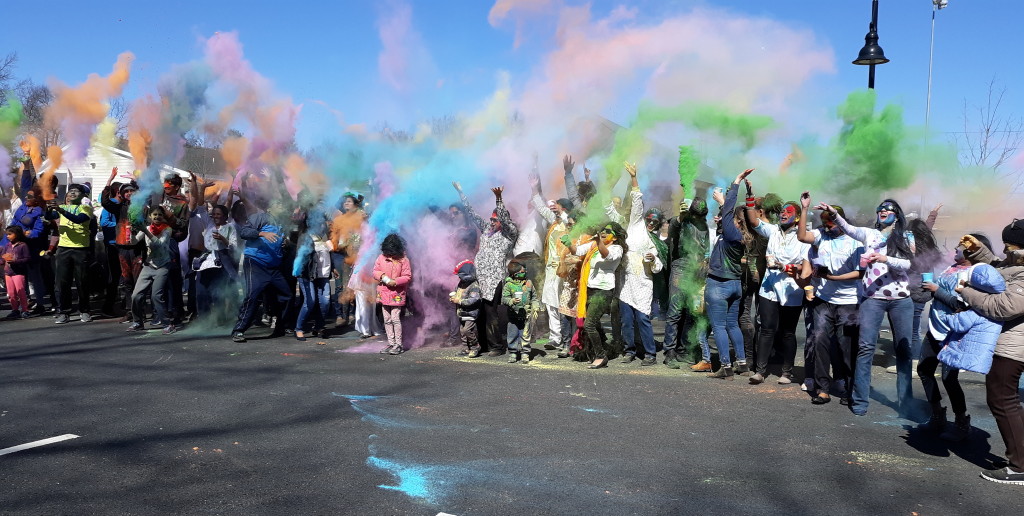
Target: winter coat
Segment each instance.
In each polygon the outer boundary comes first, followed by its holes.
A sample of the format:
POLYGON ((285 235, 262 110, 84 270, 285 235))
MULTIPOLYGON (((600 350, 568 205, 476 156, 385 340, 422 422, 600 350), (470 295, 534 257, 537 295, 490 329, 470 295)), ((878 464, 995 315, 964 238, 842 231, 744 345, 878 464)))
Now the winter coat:
POLYGON ((405 306, 407 299, 406 293, 412 278, 411 266, 407 256, 397 260, 386 257, 382 254, 376 259, 372 273, 374 280, 378 281, 377 292, 378 301, 385 306, 397 307, 405 306), (396 285, 392 287, 383 282, 384 275, 395 281, 396 285))
POLYGON ((459 278, 459 284, 452 298, 457 307, 457 315, 460 320, 476 320, 479 315, 482 302, 482 292, 476 274, 476 267, 471 263, 465 263, 456 273, 459 278))
POLYGON ((979 250, 965 253, 970 261, 995 264, 1007 284, 1004 292, 996 294, 987 293, 969 286, 963 289, 961 296, 978 314, 1004 324, 996 345, 994 354, 1003 357, 1024 363, 1024 266, 996 264, 998 261, 991 251, 982 246, 979 250))
POLYGON ((503 287, 501 303, 506 306, 509 319, 515 321, 525 321, 530 312, 536 312, 538 309, 536 292, 532 283, 529 279, 514 279, 506 276, 503 287))
MULTIPOLYGON (((1002 324, 983 317, 973 310, 944 315, 944 319, 950 328, 945 345, 938 355, 939 360, 952 367, 987 374, 991 366, 993 353, 1002 328, 1002 324)), ((992 294, 997 294, 1004 291, 1006 286, 1004 279, 995 268, 987 264, 982 264, 972 267, 969 284, 980 291, 992 294)))
POLYGON ((495 214, 501 225, 500 231, 491 231, 489 222, 479 216, 473 209, 468 199, 464 194, 460 194, 467 216, 480 230, 479 249, 474 260, 477 270, 483 298, 488 301, 493 300, 499 286, 506 274, 506 259, 513 246, 518 239, 519 231, 518 227, 512 220, 510 215, 501 199, 496 202, 495 214))

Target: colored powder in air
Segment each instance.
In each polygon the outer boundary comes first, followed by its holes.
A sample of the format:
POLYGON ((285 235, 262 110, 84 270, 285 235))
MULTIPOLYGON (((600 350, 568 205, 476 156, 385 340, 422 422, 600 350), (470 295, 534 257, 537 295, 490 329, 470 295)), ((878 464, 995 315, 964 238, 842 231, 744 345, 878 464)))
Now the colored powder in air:
MULTIPOLYGON (((8 150, 8 146, 16 135, 19 129, 23 113, 22 105, 17 98, 11 94, 6 94, 6 104, 0 107, 0 171, 5 171, 11 168, 11 157, 8 150)), ((9 173, 0 173, 0 188, 5 190, 12 185, 12 179, 9 173)))
POLYGON ((46 201, 53 200, 56 196, 56 192, 49 187, 52 178, 55 173, 63 163, 63 152, 61 148, 57 146, 49 146, 47 149, 47 157, 49 164, 41 177, 40 183, 43 188, 43 196, 46 201))
POLYGON ((70 159, 77 160, 86 156, 93 131, 106 117, 109 111, 108 100, 120 96, 130 76, 130 68, 134 55, 128 51, 119 55, 110 75, 103 77, 91 73, 84 83, 73 88, 58 81, 52 81, 51 88, 54 94, 53 102, 47 106, 45 113, 45 125, 50 128, 60 127, 70 146, 70 159))
POLYGON ((693 186, 698 174, 701 161, 694 148, 690 146, 680 146, 679 151, 678 170, 680 186, 684 188, 684 193, 688 193, 692 195, 694 191, 693 186))

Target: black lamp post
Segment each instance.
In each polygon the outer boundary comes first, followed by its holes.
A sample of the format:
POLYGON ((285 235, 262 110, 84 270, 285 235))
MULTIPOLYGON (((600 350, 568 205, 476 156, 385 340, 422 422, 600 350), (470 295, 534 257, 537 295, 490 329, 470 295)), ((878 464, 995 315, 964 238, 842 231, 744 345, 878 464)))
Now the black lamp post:
POLYGON ((875 65, 887 63, 890 60, 885 57, 882 49, 878 44, 877 22, 878 16, 878 0, 873 0, 872 5, 872 20, 869 27, 869 31, 865 37, 865 45, 860 51, 858 58, 851 63, 858 65, 869 65, 869 71, 868 88, 874 89, 875 65))

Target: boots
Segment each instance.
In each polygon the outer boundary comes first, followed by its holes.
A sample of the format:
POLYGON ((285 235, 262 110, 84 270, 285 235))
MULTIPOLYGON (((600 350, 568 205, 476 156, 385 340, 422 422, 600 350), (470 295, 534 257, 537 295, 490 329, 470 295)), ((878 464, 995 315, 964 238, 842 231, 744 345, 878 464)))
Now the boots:
POLYGON ((731 366, 723 366, 716 372, 708 375, 709 378, 715 378, 720 379, 733 380, 733 370, 731 366))
POLYGON ((970 416, 966 414, 957 414, 953 425, 947 425, 946 429, 940 436, 941 439, 953 442, 959 442, 964 440, 968 437, 970 430, 970 416))
POLYGON ((742 376, 750 376, 751 372, 745 360, 737 360, 735 364, 735 373, 742 376))
POLYGON ((933 412, 929 420, 925 425, 926 429, 932 432, 939 433, 945 429, 947 422, 946 418, 947 410, 945 407, 933 407, 933 412))

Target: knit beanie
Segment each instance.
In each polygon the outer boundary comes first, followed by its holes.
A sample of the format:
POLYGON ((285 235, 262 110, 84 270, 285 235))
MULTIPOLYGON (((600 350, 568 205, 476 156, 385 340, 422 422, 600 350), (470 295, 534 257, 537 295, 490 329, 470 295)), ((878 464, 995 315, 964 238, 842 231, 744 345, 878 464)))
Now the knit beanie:
POLYGON ((1002 232, 1002 240, 1004 244, 1012 244, 1022 248, 1024 248, 1024 221, 1015 220, 1005 227, 1002 232))

